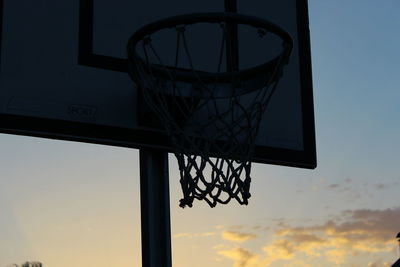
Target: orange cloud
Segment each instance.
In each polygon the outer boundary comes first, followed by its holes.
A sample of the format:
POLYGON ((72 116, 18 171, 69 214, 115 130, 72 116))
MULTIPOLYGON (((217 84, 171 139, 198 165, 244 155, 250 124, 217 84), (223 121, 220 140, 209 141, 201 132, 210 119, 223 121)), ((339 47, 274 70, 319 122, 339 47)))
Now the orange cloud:
POLYGON ((337 248, 336 249, 328 250, 325 254, 328 260, 329 261, 339 265, 341 265, 346 262, 348 251, 343 249, 337 248))
POLYGON ((259 256, 258 256, 243 248, 233 248, 235 249, 218 251, 218 254, 226 257, 235 261, 234 266, 235 267, 262 267, 258 264, 260 263, 259 256))
POLYGON ((368 265, 368 267, 388 267, 392 266, 392 264, 388 262, 383 262, 382 259, 380 259, 374 262, 370 262, 368 265))
MULTIPOLYGON (((388 263, 381 260, 377 261, 375 258, 394 251, 395 241, 394 235, 399 231, 400 221, 400 207, 395 209, 375 210, 371 210, 367 209, 342 212, 335 220, 329 220, 326 222, 318 225, 304 226, 292 226, 284 223, 279 224, 279 228, 274 231, 274 239, 262 247, 263 254, 255 254, 248 250, 242 248, 220 251, 219 254, 235 261, 235 266, 246 267, 267 267, 277 261, 286 261, 292 264, 298 260, 303 265, 290 265, 292 266, 306 266, 307 263, 299 260, 304 259, 323 261, 332 266, 352 266, 359 266, 348 263, 358 257, 363 260, 370 260, 369 267, 382 266, 390 266, 388 263)), ((250 235, 239 233, 226 231, 224 239, 235 242, 241 242, 237 240, 247 240, 258 237, 255 235, 250 235)))
POLYGON ((270 257, 274 257, 274 261, 280 259, 286 260, 291 259, 294 257, 294 253, 296 252, 296 246, 292 243, 286 240, 277 240, 272 243, 272 244, 265 247, 263 249, 270 257))
POLYGON ((225 240, 241 243, 242 242, 256 238, 256 236, 255 234, 245 233, 230 231, 223 231, 222 234, 222 238, 225 240))

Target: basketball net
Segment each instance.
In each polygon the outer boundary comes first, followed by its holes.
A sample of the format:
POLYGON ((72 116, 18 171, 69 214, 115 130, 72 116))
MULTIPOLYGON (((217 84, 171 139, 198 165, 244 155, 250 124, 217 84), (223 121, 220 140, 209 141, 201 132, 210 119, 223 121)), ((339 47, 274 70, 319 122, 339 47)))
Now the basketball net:
MULTIPOLYGON (((273 95, 291 53, 293 45, 291 37, 280 28, 266 21, 253 17, 228 13, 204 13, 178 16, 155 22, 144 27, 133 35, 128 44, 129 65, 131 78, 142 92, 146 102, 162 123, 170 139, 172 148, 178 162, 180 174, 180 180, 183 196, 180 202, 180 207, 191 206, 194 199, 204 200, 213 208, 217 203, 226 204, 233 198, 241 204, 247 205, 250 197, 250 173, 256 138, 263 114, 273 95), (258 66, 243 70, 235 70, 235 66, 228 66, 226 71, 222 70, 223 57, 228 57, 230 35, 229 26, 233 24, 242 24, 253 29, 255 34, 262 40, 267 34, 274 35, 282 42, 274 58, 258 66), (188 28, 194 24, 212 24, 220 28, 221 38, 220 49, 212 72, 199 71, 187 40, 188 28), (176 50, 172 64, 165 63, 153 42, 152 33, 168 29, 176 38, 176 50), (180 66, 180 62, 189 62, 189 68, 180 66), (139 47, 143 55, 139 55, 137 51, 139 47)), ((207 51, 201 51, 202 55, 207 56, 207 51)), ((206 35, 203 42, 208 42, 206 35)))

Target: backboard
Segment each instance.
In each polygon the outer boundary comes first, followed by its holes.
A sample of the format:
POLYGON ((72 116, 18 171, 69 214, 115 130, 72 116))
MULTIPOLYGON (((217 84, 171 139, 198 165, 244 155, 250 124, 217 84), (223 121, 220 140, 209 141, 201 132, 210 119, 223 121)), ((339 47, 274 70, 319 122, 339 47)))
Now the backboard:
MULTIPOLYGON (((154 147, 171 151, 169 140, 164 131, 154 123, 146 123, 152 118, 142 116, 142 100, 127 72, 126 47, 129 37, 140 27, 159 19, 182 14, 229 11, 259 17, 272 22, 286 30, 293 38, 294 48, 289 62, 269 106, 264 115, 256 142, 255 162, 310 168, 316 168, 315 136, 307 0, 270 0, 256 1, 234 0, 209 0, 195 1, 173 0, 168 1, 156 0, 137 1, 111 0, 0 0, 1 8, 0 38, 1 42, 0 85, 0 132, 135 148, 154 147)), ((239 51, 249 55, 240 60, 240 64, 249 65, 257 64, 258 54, 266 49, 249 41, 239 33, 239 51)), ((206 49, 207 42, 194 44, 199 48, 206 49)), ((204 54, 211 55, 212 49, 204 54)), ((209 39, 214 38, 210 32, 209 39)))

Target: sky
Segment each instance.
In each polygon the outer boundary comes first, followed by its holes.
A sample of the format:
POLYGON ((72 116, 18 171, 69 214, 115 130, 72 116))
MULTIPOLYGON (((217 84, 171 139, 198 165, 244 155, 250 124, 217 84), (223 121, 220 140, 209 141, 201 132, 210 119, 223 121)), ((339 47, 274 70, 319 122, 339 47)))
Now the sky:
MULTIPOLYGON (((398 170, 400 145, 399 101, 400 39, 398 34, 400 2, 396 0, 375 1, 371 0, 333 1, 309 0, 318 165, 315 170, 309 170, 259 164, 253 164, 252 197, 248 206, 241 206, 235 203, 211 209, 204 203, 196 202, 193 208, 180 209, 178 205, 181 195, 177 165, 173 156, 169 156, 173 261, 173 267, 312 267, 387 267, 399 257, 395 236, 400 230, 400 174, 398 170)), ((0 134, 0 267, 27 261, 39 261, 50 267, 118 266, 125 267, 141 266, 139 182, 138 150, 88 144, 0 134)))

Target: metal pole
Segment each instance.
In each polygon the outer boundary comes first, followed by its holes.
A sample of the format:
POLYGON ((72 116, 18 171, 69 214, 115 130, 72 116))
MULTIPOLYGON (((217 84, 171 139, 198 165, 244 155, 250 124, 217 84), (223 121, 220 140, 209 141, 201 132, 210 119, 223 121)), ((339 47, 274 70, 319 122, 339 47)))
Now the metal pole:
POLYGON ((142 255, 142 267, 172 267, 171 250, 170 212, 169 186, 168 163, 168 153, 154 149, 147 149, 145 150, 140 150, 140 173, 141 207, 142 255))

